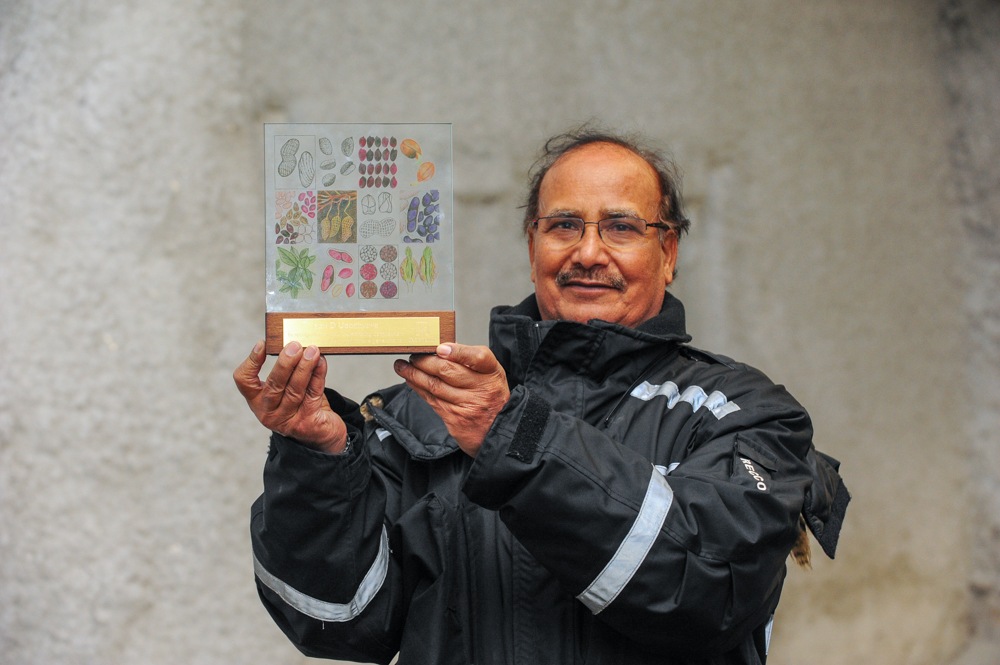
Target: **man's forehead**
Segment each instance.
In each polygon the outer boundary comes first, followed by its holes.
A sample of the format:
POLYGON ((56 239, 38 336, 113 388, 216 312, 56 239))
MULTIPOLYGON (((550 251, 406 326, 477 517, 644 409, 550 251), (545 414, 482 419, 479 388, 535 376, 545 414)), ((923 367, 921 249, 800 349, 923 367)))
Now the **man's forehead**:
POLYGON ((605 216, 624 215, 642 216, 649 212, 638 209, 658 204, 660 197, 659 179, 656 170, 640 155, 624 147, 606 143, 596 143, 577 147, 563 155, 553 164, 540 183, 540 200, 546 215, 561 214, 581 216, 581 210, 585 205, 591 215, 597 212, 605 216), (594 211, 593 206, 600 194, 607 194, 607 200, 601 202, 600 211, 594 211))

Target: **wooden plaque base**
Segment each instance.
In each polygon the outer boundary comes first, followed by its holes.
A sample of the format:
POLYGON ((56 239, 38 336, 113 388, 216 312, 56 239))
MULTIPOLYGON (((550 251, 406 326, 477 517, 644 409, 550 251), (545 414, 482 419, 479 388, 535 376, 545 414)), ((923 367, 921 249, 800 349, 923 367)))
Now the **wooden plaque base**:
POLYGON ((410 312, 299 313, 265 313, 266 338, 265 349, 267 354, 277 355, 287 342, 297 341, 304 346, 316 345, 323 354, 399 354, 433 352, 440 343, 455 341, 455 311, 410 312))

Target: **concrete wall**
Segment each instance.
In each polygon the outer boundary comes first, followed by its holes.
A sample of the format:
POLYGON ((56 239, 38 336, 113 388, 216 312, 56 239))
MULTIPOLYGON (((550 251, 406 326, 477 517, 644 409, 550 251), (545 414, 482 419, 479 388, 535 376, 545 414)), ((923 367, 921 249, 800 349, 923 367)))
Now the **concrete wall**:
MULTIPOLYGON (((3 663, 303 663, 266 616, 254 593, 246 528, 249 504, 258 492, 267 439, 232 386, 231 371, 262 334, 262 122, 452 121, 455 135, 459 337, 481 344, 490 305, 518 300, 531 288, 518 220, 525 172, 543 137, 590 118, 659 137, 681 163, 694 226, 682 245, 677 293, 686 302, 696 343, 758 365, 794 392, 813 414, 820 448, 840 459, 854 498, 836 562, 817 561, 812 572, 791 571, 775 631, 770 663, 992 663, 1000 627, 1000 462, 997 458, 1000 327, 997 283, 998 5, 984 0, 794 2, 587 0, 571 2, 187 2, 0 0, 0 555, 0 655, 3 663)), ((335 358, 331 383, 356 396, 392 381, 390 358, 335 358)))

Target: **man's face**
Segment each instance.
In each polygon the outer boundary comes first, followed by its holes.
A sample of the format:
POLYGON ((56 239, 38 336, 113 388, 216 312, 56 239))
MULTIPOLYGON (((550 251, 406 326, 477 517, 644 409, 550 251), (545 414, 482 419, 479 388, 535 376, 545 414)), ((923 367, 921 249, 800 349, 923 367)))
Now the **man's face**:
MULTIPOLYGON (((529 256, 538 305, 544 320, 560 319, 584 323, 594 318, 633 327, 655 316, 661 310, 665 287, 671 283, 677 254, 676 233, 668 233, 662 242, 656 228, 647 229, 646 236, 632 249, 612 249, 603 243, 594 224, 586 224, 583 239, 567 248, 553 248, 536 229, 529 232, 529 256)), ((544 176, 539 193, 539 217, 558 215, 576 216, 589 223, 626 214, 651 222, 658 221, 660 194, 655 171, 638 155, 615 144, 595 143, 579 147, 560 157, 544 176)))

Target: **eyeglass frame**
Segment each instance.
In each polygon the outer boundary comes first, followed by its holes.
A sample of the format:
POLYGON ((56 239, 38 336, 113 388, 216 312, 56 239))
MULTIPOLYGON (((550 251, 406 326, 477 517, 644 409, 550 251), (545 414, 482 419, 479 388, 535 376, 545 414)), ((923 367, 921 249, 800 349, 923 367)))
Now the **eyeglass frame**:
POLYGON ((546 219, 556 219, 577 220, 583 225, 579 237, 575 242, 565 246, 568 248, 574 246, 583 240, 587 225, 595 225, 600 239, 607 247, 615 247, 617 246, 608 244, 604 239, 601 229, 601 223, 610 222, 626 219, 635 220, 641 222, 645 225, 642 236, 646 237, 646 231, 651 227, 659 229, 664 229, 668 232, 674 232, 674 226, 663 222, 649 222, 644 219, 630 215, 622 215, 615 217, 610 217, 599 220, 595 222, 587 222, 581 217, 573 215, 547 215, 534 218, 532 222, 532 228, 537 231, 539 227, 539 221, 546 219))

